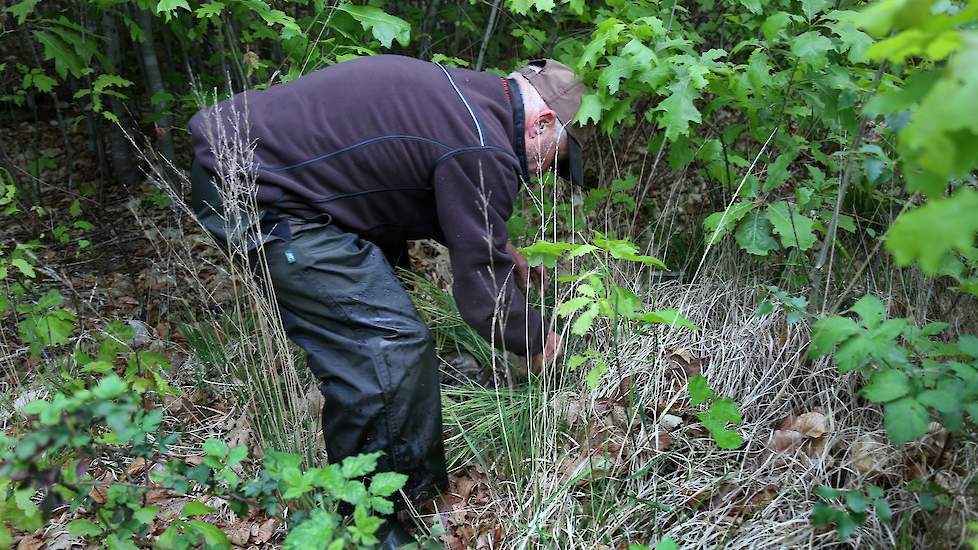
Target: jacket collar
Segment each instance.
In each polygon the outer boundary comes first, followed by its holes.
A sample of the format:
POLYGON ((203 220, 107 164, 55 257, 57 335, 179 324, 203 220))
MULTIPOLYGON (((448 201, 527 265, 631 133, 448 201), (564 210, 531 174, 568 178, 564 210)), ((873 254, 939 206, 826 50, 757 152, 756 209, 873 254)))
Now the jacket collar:
POLYGON ((516 81, 512 79, 505 79, 510 96, 513 114, 513 134, 512 143, 519 162, 523 177, 526 181, 530 181, 530 177, 526 155, 526 150, 524 138, 525 134, 525 116, 523 99, 518 85, 516 81))

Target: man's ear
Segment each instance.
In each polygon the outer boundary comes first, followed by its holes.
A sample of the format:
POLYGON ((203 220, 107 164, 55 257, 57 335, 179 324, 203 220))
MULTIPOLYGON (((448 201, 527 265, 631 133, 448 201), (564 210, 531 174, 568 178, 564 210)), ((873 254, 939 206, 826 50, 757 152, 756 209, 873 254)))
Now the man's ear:
POLYGON ((554 124, 557 119, 555 111, 548 109, 542 111, 538 114, 534 123, 535 128, 534 129, 538 135, 544 133, 547 129, 549 127, 554 124))

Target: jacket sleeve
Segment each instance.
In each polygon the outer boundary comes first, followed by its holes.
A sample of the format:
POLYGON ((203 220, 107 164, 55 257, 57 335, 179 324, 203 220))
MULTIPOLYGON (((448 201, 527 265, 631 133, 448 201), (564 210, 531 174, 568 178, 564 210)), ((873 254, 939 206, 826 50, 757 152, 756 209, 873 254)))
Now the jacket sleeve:
POLYGON ((439 222, 450 254, 454 280, 453 293, 463 320, 494 345, 520 355, 535 355, 543 350, 543 329, 540 313, 529 306, 515 282, 514 262, 505 249, 508 239, 507 220, 511 214, 518 181, 514 162, 500 152, 477 150, 457 153, 439 162, 435 169, 433 179, 439 222))

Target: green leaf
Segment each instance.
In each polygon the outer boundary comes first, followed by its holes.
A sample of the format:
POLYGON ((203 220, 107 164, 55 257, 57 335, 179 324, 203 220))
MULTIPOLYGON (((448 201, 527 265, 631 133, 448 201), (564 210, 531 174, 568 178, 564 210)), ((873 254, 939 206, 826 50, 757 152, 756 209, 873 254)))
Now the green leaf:
POLYGON ((767 219, 771 222, 774 232, 780 236, 781 243, 785 248, 796 247, 803 251, 807 250, 815 244, 817 238, 813 232, 814 222, 809 218, 798 213, 796 205, 781 201, 769 205, 766 214, 767 219))
POLYGON ((688 386, 691 402, 694 406, 702 404, 709 400, 714 398, 716 394, 714 390, 710 388, 706 379, 703 375, 695 375, 689 379, 688 386))
POLYGON ((603 306, 602 313, 612 317, 622 316, 628 318, 633 318, 636 312, 642 308, 643 304, 640 298, 632 292, 620 286, 614 285, 610 288, 608 299, 599 303, 599 307, 603 306))
POLYGON ((635 244, 630 241, 621 239, 610 239, 606 237, 598 231, 594 231, 594 244, 600 248, 609 252, 612 257, 640 263, 661 269, 666 269, 666 265, 659 259, 651 256, 643 255, 639 255, 635 244))
POLYGON ((24 0, 7 7, 2 11, 10 13, 16 18, 18 25, 23 25, 26 20, 27 16, 31 14, 40 0, 24 0))
POLYGON ((214 509, 198 501, 190 501, 181 509, 180 516, 183 517, 205 516, 214 512, 214 509))
POLYGON ((812 512, 812 524, 816 527, 822 528, 827 527, 835 523, 837 515, 840 511, 829 505, 824 502, 818 501, 815 505, 812 512))
POLYGON ((599 309, 597 303, 592 303, 590 307, 578 316, 572 324, 571 329, 571 333, 578 336, 582 336, 588 332, 599 312, 599 309))
POLYGON ((703 222, 704 234, 706 244, 717 242, 747 214, 753 210, 754 204, 750 202, 742 202, 732 205, 724 211, 716 212, 707 217, 703 222))
POLYGON ((773 312, 774 308, 773 304, 767 300, 763 300, 757 307, 755 311, 755 317, 759 318, 768 315, 773 312))
POLYGON ((731 398, 723 398, 714 401, 710 406, 708 410, 713 417, 728 423, 739 423, 743 421, 739 411, 738 405, 731 398))
POLYGON ((75 314, 62 309, 45 314, 33 315, 26 318, 18 324, 18 329, 21 339, 33 346, 48 347, 66 344, 75 328, 75 314))
POLYGON ((845 513, 843 512, 837 516, 836 530, 839 540, 845 540, 853 534, 861 523, 865 520, 862 515, 845 513))
POLYGON ((532 6, 536 11, 548 12, 552 12, 555 6, 555 0, 507 0, 508 8, 512 11, 521 15, 525 15, 532 6))
POLYGON ((838 489, 825 486, 820 486, 815 489, 816 495, 822 499, 827 500, 841 497, 844 492, 838 489))
POLYGON ((595 63, 602 53, 606 52, 609 43, 617 42, 618 36, 627 27, 617 19, 611 17, 598 24, 597 29, 593 32, 591 40, 584 48, 579 58, 577 65, 578 69, 583 69, 590 65, 595 63))
POLYGON ((910 392, 911 388, 908 377, 902 372, 895 369, 887 368, 876 373, 872 376, 869 383, 861 389, 862 395, 867 399, 874 402, 887 402, 902 397, 910 392))
POLYGON ((779 245, 772 233, 772 226, 763 213, 754 210, 740 224, 735 235, 738 245, 746 252, 753 255, 766 256, 773 250, 778 249, 779 245))
POLYGON ((56 80, 43 74, 38 73, 31 75, 33 87, 39 91, 44 93, 48 93, 52 92, 57 84, 56 80))
POLYGON ((846 317, 827 317, 817 320, 813 327, 813 334, 811 344, 808 352, 810 357, 819 357, 830 353, 836 345, 850 337, 860 332, 860 329, 853 320, 846 317))
POLYGON ((653 550, 679 550, 678 544, 669 537, 665 537, 656 544, 653 550))
POLYGON ((243 461, 248 455, 248 448, 245 446, 231 448, 228 454, 227 461, 227 465, 236 465, 243 461))
POLYGON ((701 123, 701 114, 695 106, 694 101, 698 95, 688 81, 679 81, 670 86, 671 94, 654 109, 663 113, 659 118, 658 127, 666 130, 666 139, 674 141, 681 136, 688 136, 690 123, 701 123))
POLYGON ((527 247, 520 248, 519 251, 524 255, 531 266, 544 265, 551 269, 555 269, 557 260, 565 253, 577 249, 575 245, 564 242, 551 242, 540 240, 527 247))
POLYGON ((227 444, 222 440, 214 438, 208 438, 203 445, 202 450, 207 454, 222 459, 226 457, 228 451, 227 444))
POLYGON ((575 370, 582 365, 587 361, 586 357, 578 354, 574 354, 567 360, 566 367, 570 370, 575 370))
POLYGON ((607 58, 609 65, 601 70, 598 76, 598 85, 608 90, 611 94, 615 94, 619 91, 619 87, 622 80, 630 77, 636 69, 636 65, 632 59, 627 57, 613 56, 607 58))
POLYGON ((815 16, 823 12, 830 4, 829 0, 801 0, 802 10, 808 21, 814 21, 815 16))
POLYGON ((327 550, 335 537, 335 530, 338 525, 336 516, 316 507, 310 513, 309 517, 290 530, 282 546, 283 550, 327 550))
POLYGON ((142 525, 147 525, 151 524, 160 510, 160 506, 146 506, 148 507, 143 507, 133 513, 133 517, 142 525))
POLYGON ((956 394, 946 389, 932 389, 920 393, 917 397, 918 401, 922 404, 930 407, 944 414, 952 415, 961 413, 962 398, 960 394, 956 394))
POLYGON ((633 38, 621 50, 622 55, 628 56, 633 62, 636 67, 647 67, 656 65, 658 61, 655 51, 644 44, 638 38, 633 38))
POLYGON ((708 430, 720 448, 733 449, 740 447, 745 442, 739 433, 726 427, 727 423, 740 423, 741 419, 736 403, 727 397, 713 402, 707 410, 698 414, 698 418, 708 430))
POLYGON ((224 3, 217 0, 212 0, 212 1, 202 5, 195 11, 195 18, 209 18, 219 16, 222 12, 225 6, 224 3))
POLYGON ((926 435, 929 423, 929 416, 925 407, 912 397, 906 397, 886 404, 884 412, 884 424, 892 442, 898 444, 916 440, 926 435))
POLYGON ((360 23, 365 30, 370 30, 373 36, 387 48, 391 47, 394 40, 404 47, 408 46, 410 42, 410 24, 398 17, 388 14, 379 8, 372 6, 361 6, 344 3, 336 8, 347 13, 360 23))
POLYGON ((82 77, 87 66, 86 62, 78 52, 76 47, 65 42, 62 36, 50 30, 38 29, 31 32, 43 46, 45 60, 53 60, 55 64, 55 70, 62 79, 66 78, 69 72, 77 78, 82 77))
POLYGON ((77 537, 89 537, 97 535, 103 532, 103 528, 97 524, 87 519, 75 519, 68 523, 66 527, 69 533, 77 537))
POLYGON ((179 9, 184 9, 188 11, 192 11, 190 6, 186 0, 160 0, 156 7, 156 13, 159 14, 165 13, 169 14, 169 13, 179 9))
POLYGON ((804 63, 816 69, 824 67, 828 62, 827 53, 834 49, 832 41, 828 38, 816 31, 810 31, 791 39, 791 52, 796 56, 804 63))
POLYGON ((701 328, 678 313, 677 309, 665 309, 644 313, 635 319, 646 323, 657 324, 661 324, 678 327, 687 328, 693 330, 698 330, 701 328))
POLYGON ((779 155, 768 167, 767 176, 764 184, 762 188, 764 192, 769 192, 777 188, 787 179, 790 174, 789 169, 790 165, 797 155, 797 151, 789 151, 779 155))
POLYGON ((381 454, 379 451, 374 453, 362 454, 348 457, 343 460, 341 464, 341 472, 344 477, 348 479, 357 478, 371 473, 376 469, 377 461, 381 454))
POLYGON ((87 363, 81 370, 82 372, 89 373, 107 374, 113 371, 114 367, 113 364, 107 361, 98 360, 87 363))
POLYGON ((586 377, 587 386, 591 389, 595 389, 598 385, 602 376, 607 372, 608 368, 607 364, 603 361, 597 361, 594 367, 590 369, 586 377))
POLYGON ((875 501, 874 505, 874 509, 876 513, 880 520, 884 522, 888 522, 893 518, 893 513, 891 508, 887 500, 882 498, 880 498, 875 501))
POLYGON ((929 91, 913 114, 910 123, 900 131, 900 147, 909 166, 904 169, 910 191, 920 190, 933 200, 943 194, 949 177, 966 177, 978 163, 978 113, 974 108, 974 97, 978 96, 978 71, 973 70, 978 64, 978 35, 972 32, 963 34, 964 44, 960 51, 949 59, 944 72, 929 91))
POLYGON ((791 17, 788 13, 782 11, 771 15, 764 22, 761 27, 762 32, 768 41, 772 41, 781 35, 781 31, 789 24, 791 17))
POLYGON ((121 395, 127 391, 127 387, 124 381, 116 375, 112 374, 102 379, 92 391, 92 394, 97 398, 107 400, 113 399, 121 395))
POLYGON ((199 520, 190 520, 188 524, 190 528, 200 534, 203 538, 209 550, 231 550, 231 545, 223 531, 216 526, 199 520))
POLYGON ((391 495, 399 489, 404 486, 407 480, 407 476, 399 473, 391 472, 385 472, 374 475, 372 479, 369 488, 370 494, 387 497, 391 495))
POLYGON ((861 319, 861 323, 868 328, 874 328, 878 326, 885 317, 885 306, 881 300, 877 297, 872 295, 866 295, 859 300, 851 307, 849 311, 857 313, 861 319))
POLYGON ((978 192, 964 187, 947 199, 931 199, 924 205, 907 212, 893 223, 886 241, 886 246, 894 256, 898 265, 908 265, 916 260, 924 272, 930 275, 935 274, 941 266, 947 254, 954 250, 964 253, 973 248, 978 227, 978 192))
POLYGON ((15 258, 10 261, 10 263, 12 266, 17 268, 24 276, 32 279, 36 277, 36 273, 32 265, 25 260, 21 258, 15 258))
POLYGON ((590 120, 596 123, 600 122, 603 105, 601 98, 596 94, 587 94, 582 97, 581 105, 575 117, 574 121, 582 125, 587 125, 590 120))
POLYGON ((557 308, 557 315, 560 317, 566 317, 574 313, 585 306, 594 302, 591 298, 582 296, 581 297, 577 297, 564 302, 557 308))
POLYGON ((739 0, 741 4, 746 8, 752 13, 757 14, 762 12, 763 8, 761 0, 739 0))

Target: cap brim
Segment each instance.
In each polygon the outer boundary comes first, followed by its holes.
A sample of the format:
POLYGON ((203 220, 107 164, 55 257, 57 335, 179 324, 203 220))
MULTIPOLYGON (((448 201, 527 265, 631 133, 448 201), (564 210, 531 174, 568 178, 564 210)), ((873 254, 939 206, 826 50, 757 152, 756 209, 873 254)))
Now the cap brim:
POLYGON ((574 185, 584 187, 583 154, 581 146, 576 139, 568 134, 567 145, 567 155, 565 159, 556 163, 555 169, 558 176, 568 181, 574 185))

